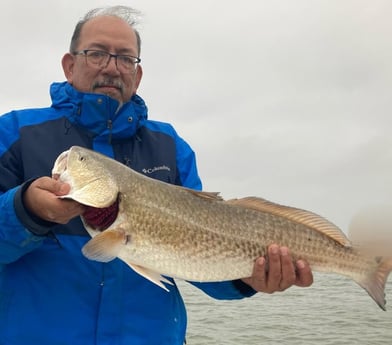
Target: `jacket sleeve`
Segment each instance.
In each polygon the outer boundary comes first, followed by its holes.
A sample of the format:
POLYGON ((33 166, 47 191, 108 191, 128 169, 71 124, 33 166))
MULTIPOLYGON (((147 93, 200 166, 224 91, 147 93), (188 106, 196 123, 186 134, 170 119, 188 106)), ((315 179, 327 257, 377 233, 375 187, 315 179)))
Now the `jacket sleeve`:
POLYGON ((18 258, 40 246, 44 238, 37 236, 31 232, 21 220, 17 214, 17 210, 22 208, 21 194, 23 186, 22 167, 17 154, 15 154, 18 140, 18 125, 12 113, 0 116, 0 265, 16 261, 18 258))
MULTIPOLYGON (((202 184, 198 174, 195 153, 187 143, 182 139, 178 137, 176 142, 177 152, 177 163, 179 179, 178 185, 179 184, 185 187, 198 190, 202 190, 202 184)), ((233 280, 235 281, 230 281, 210 283, 196 283, 192 282, 193 285, 200 289, 208 295, 216 299, 224 299, 228 300, 235 299, 240 299, 252 296, 257 292, 240 280, 233 280)))
POLYGON ((15 210, 15 199, 21 187, 16 187, 11 189, 0 195, 0 265, 9 263, 15 261, 20 257, 39 247, 43 241, 43 237, 36 236, 23 225, 17 216, 15 210))
POLYGON ((188 143, 181 138, 177 136, 176 139, 176 153, 177 175, 176 184, 182 186, 193 189, 198 190, 202 190, 202 184, 198 174, 196 163, 196 157, 194 152, 191 148, 188 143))

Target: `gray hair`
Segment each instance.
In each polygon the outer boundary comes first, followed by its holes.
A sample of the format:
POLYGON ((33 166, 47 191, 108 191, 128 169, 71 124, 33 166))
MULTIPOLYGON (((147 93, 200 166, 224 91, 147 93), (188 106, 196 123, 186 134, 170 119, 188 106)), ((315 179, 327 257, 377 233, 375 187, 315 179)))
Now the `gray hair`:
POLYGON ((77 23, 72 36, 70 47, 70 53, 76 52, 79 42, 80 35, 82 28, 86 22, 93 18, 100 16, 114 16, 119 18, 123 20, 129 24, 134 30, 136 35, 137 41, 138 56, 140 56, 141 48, 141 40, 139 32, 135 28, 139 22, 138 21, 139 17, 142 16, 140 12, 130 7, 118 5, 119 6, 102 7, 93 9, 86 13, 84 17, 77 23))

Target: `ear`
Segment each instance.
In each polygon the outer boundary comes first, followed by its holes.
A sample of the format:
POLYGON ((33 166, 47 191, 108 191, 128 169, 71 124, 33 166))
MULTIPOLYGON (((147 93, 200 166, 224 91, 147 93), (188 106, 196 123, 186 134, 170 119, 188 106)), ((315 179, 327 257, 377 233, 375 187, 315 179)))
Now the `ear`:
POLYGON ((142 78, 143 72, 141 65, 138 64, 136 68, 136 73, 134 87, 134 92, 135 94, 138 88, 142 78))
POLYGON ((75 58, 72 54, 68 53, 67 53, 63 56, 62 61, 62 65, 65 77, 70 84, 72 84, 73 78, 74 59, 75 58))

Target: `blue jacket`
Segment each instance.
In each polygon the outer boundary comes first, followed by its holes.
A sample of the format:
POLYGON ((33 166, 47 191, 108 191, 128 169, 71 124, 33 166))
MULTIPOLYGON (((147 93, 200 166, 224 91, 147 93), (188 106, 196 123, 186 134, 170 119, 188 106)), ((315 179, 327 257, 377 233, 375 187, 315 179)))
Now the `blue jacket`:
MULTIPOLYGON (((196 189, 201 189, 201 183, 197 173, 194 153, 186 142, 179 137, 171 125, 147 119, 147 109, 143 100, 136 95, 118 111, 118 102, 104 95, 80 93, 67 83, 54 83, 51 87, 52 107, 14 111, 0 117, 0 345, 93 345, 184 344, 186 329, 186 313, 183 301, 175 285, 167 292, 138 275, 118 259, 108 263, 100 263, 88 260, 81 254, 81 247, 90 239, 77 217, 65 225, 54 224, 34 217, 23 207, 22 194, 32 180, 41 176, 50 176, 54 161, 59 154, 74 144, 94 149, 114 158, 149 176, 163 181, 196 189)), ((220 299, 237 299, 252 295, 253 291, 240 281, 194 284, 212 297, 220 299)))

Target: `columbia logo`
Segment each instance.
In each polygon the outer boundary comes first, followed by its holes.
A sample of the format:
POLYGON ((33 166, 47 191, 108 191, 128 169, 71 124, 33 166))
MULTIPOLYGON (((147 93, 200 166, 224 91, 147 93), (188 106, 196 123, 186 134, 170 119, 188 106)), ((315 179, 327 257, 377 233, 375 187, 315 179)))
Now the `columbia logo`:
POLYGON ((164 165, 156 167, 145 169, 147 168, 142 169, 142 170, 144 174, 150 174, 154 173, 158 171, 163 171, 161 170, 169 171, 170 173, 171 169, 168 166, 164 165))

